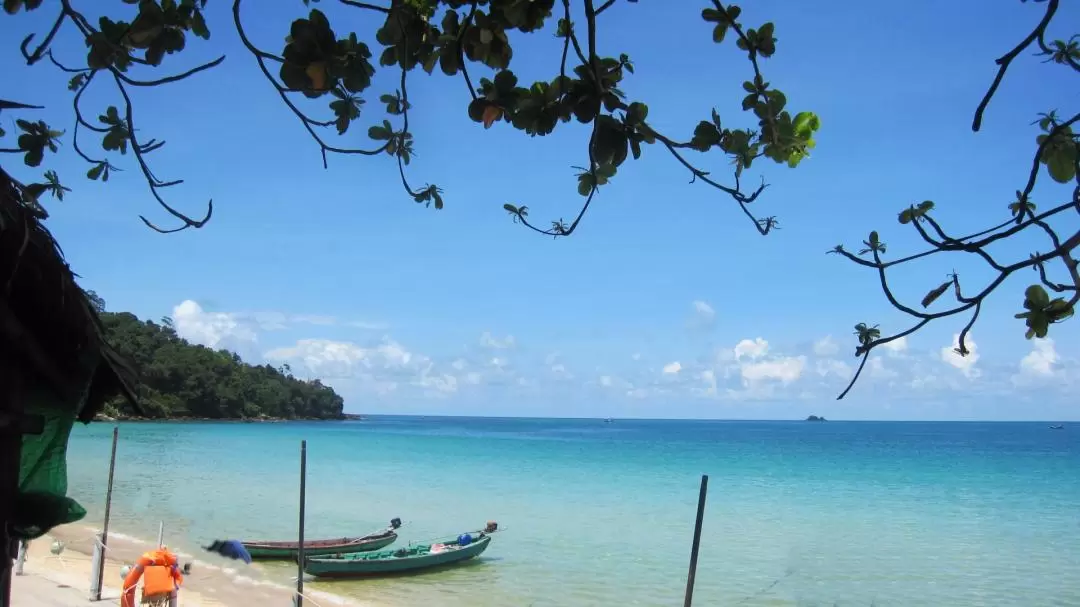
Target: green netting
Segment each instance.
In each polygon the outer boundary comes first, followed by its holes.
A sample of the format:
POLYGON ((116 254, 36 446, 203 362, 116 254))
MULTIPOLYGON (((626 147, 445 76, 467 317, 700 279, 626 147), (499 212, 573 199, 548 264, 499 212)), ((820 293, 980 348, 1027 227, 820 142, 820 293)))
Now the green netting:
POLYGON ((66 453, 69 436, 75 420, 75 411, 62 408, 42 406, 43 395, 33 395, 26 404, 25 413, 29 415, 42 415, 44 419, 44 429, 39 435, 23 435, 20 463, 19 491, 12 528, 16 538, 35 539, 45 534, 54 527, 80 520, 86 515, 86 510, 74 500, 67 496, 67 476, 66 453))

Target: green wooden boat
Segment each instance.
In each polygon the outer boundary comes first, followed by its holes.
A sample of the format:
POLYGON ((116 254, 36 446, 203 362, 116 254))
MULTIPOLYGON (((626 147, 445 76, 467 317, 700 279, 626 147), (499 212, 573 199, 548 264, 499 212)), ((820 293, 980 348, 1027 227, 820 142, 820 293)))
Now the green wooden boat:
POLYGON ((490 544, 491 536, 481 532, 478 538, 461 546, 458 538, 444 542, 416 545, 405 548, 375 552, 339 554, 331 556, 305 558, 304 573, 321 578, 343 578, 366 577, 415 572, 436 567, 445 566, 475 558, 484 552, 490 544))
MULTIPOLYGON (((317 556, 374 551, 392 544, 399 537, 395 530, 401 526, 400 519, 394 518, 389 527, 381 531, 364 536, 304 541, 304 556, 317 556)), ((253 559, 273 559, 294 560, 298 558, 299 548, 299 541, 241 541, 253 559)))

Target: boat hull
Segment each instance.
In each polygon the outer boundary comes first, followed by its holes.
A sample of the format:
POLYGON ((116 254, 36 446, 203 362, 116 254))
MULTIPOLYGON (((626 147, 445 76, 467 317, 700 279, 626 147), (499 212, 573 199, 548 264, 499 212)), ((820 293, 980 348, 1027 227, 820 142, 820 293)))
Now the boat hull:
MULTIPOLYGON (((365 538, 343 538, 339 540, 318 540, 305 544, 304 552, 306 556, 322 556, 349 553, 359 553, 378 550, 392 544, 398 537, 395 532, 378 536, 365 538)), ((294 560, 298 558, 298 542, 242 542, 252 559, 273 560, 294 560)))
POLYGON ((373 577, 422 571, 455 564, 472 559, 482 554, 490 544, 491 536, 484 536, 469 545, 434 554, 426 552, 399 557, 395 556, 395 551, 385 551, 378 553, 336 555, 331 558, 305 558, 304 573, 320 578, 352 578, 373 577))

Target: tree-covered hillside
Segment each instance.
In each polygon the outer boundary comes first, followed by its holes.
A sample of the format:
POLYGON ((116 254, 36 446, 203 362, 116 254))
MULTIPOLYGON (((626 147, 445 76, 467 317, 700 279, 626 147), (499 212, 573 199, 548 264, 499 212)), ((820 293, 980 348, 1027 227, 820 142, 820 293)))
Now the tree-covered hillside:
MULTIPOLYGON (((278 369, 268 365, 257 366, 244 363, 237 354, 192 344, 178 336, 166 318, 162 324, 140 321, 134 314, 101 312, 108 340, 140 373, 140 383, 137 390, 145 415, 155 418, 206 418, 219 419, 260 418, 303 418, 340 419, 343 412, 343 400, 333 389, 317 380, 306 381, 293 377, 286 366, 278 369)), ((114 406, 106 408, 105 415, 120 416, 128 413, 114 406)), ((101 301, 91 291, 91 299, 96 303, 101 301)))

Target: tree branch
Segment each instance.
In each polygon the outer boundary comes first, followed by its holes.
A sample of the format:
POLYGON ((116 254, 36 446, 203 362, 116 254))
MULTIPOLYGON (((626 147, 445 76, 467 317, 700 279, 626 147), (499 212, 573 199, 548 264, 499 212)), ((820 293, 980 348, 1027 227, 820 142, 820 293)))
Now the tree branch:
POLYGON ((980 130, 984 113, 997 90, 1013 60, 1036 40, 1041 36, 1051 21, 1058 8, 1059 0, 1048 0, 1046 11, 1042 19, 1035 29, 1010 51, 995 61, 999 68, 991 85, 976 109, 971 129, 976 132, 980 130))

